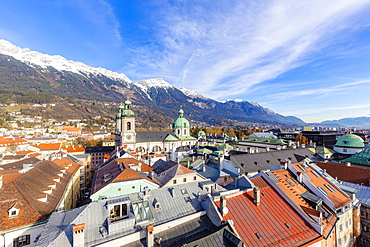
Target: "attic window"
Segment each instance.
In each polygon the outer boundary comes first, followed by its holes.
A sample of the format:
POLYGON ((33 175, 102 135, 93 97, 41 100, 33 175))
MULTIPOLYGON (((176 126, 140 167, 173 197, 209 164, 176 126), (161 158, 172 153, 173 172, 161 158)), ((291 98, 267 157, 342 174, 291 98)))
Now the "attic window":
POLYGON ((324 186, 332 192, 334 193, 336 191, 328 184, 324 184, 324 186))
POLYGON ((13 218, 18 216, 19 212, 19 209, 13 207, 13 209, 12 207, 9 211, 9 218, 13 218))
POLYGON ((183 195, 188 194, 187 190, 185 189, 181 189, 182 196, 183 195))
POLYGON ((319 187, 316 188, 320 191, 320 192, 326 196, 328 196, 328 194, 323 188, 319 186, 319 187))
POLYGON ((291 228, 290 224, 286 223, 285 224, 287 228, 291 228))
POLYGON ((189 196, 184 198, 186 202, 191 202, 191 200, 189 196))
POLYGON ((259 233, 254 234, 256 235, 258 239, 262 238, 261 234, 259 233))

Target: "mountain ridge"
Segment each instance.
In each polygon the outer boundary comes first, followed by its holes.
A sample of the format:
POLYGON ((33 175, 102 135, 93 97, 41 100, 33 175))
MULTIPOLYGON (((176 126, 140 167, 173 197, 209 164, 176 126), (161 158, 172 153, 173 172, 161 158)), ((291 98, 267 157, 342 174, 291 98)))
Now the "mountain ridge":
POLYGON ((179 89, 160 78, 148 79, 133 83, 126 75, 100 68, 96 68, 79 62, 68 60, 58 55, 52 56, 32 51, 27 48, 20 48, 7 41, 0 40, 0 86, 4 89, 18 89, 28 91, 35 91, 48 93, 53 95, 92 100, 123 102, 127 97, 139 106, 146 106, 148 111, 164 115, 168 114, 169 110, 176 112, 180 106, 185 108, 191 118, 197 121, 218 125, 224 118, 242 122, 255 122, 289 124, 301 125, 306 124, 301 119, 291 116, 283 116, 255 102, 250 102, 242 100, 235 100, 223 102, 208 98, 193 91, 185 88, 179 89))

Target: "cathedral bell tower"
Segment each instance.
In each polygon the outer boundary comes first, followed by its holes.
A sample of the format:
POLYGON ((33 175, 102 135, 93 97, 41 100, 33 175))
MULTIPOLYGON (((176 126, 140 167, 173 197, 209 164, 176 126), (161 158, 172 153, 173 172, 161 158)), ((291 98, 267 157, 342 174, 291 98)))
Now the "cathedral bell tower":
POLYGON ((124 105, 120 105, 118 114, 116 116, 115 146, 120 146, 128 144, 135 144, 136 142, 135 121, 135 113, 131 110, 131 106, 132 102, 127 99, 124 103, 124 105))
POLYGON ((189 122, 184 116, 184 112, 181 108, 178 113, 178 116, 176 120, 174 121, 173 126, 173 130, 178 137, 181 137, 190 136, 190 126, 189 122))

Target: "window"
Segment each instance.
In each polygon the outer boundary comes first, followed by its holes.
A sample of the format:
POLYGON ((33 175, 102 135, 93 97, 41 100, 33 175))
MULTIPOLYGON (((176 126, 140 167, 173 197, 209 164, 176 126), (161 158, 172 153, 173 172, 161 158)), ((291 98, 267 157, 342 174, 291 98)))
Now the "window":
POLYGON ((324 186, 332 192, 334 193, 336 191, 328 184, 324 184, 324 186))
POLYGON ((328 194, 323 188, 319 186, 320 187, 317 187, 320 192, 326 196, 328 196, 328 194))
POLYGON ((175 178, 173 181, 173 184, 176 184, 177 182, 175 178))
POLYGON ((30 235, 28 234, 29 235, 24 235, 17 238, 13 239, 13 246, 16 247, 25 246, 30 244, 30 235))
POLYGON ((132 189, 135 189, 135 186, 132 186, 132 189))
POLYGON ((347 149, 343 149, 343 152, 347 152, 347 149))
POLYGON ((186 178, 183 178, 183 182, 185 183, 186 182, 186 178))
POLYGON ((131 122, 127 122, 127 130, 131 130, 131 122))
POLYGON ((153 220, 154 218, 151 210, 147 201, 143 201, 145 202, 141 202, 133 203, 133 209, 135 216, 137 222, 139 222, 147 220, 153 220))
POLYGON ((342 232, 343 230, 342 224, 340 224, 339 227, 339 231, 342 232))
POLYGON ((183 195, 188 194, 187 190, 185 189, 181 189, 182 196, 183 195))
POLYGON ((121 191, 121 188, 118 188, 118 191, 121 191))
POLYGON ((193 179, 195 182, 197 178, 196 177, 195 175, 193 178, 193 179))
POLYGON ((121 219, 124 218, 128 217, 127 210, 127 204, 118 204, 110 206, 110 218, 111 222, 113 222, 121 219))

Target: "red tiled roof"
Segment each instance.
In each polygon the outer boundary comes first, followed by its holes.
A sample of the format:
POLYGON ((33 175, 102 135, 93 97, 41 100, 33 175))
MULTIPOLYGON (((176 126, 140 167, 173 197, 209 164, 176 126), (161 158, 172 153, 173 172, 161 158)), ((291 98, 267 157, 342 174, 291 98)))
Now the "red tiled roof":
POLYGON ((61 150, 63 150, 69 153, 84 152, 85 150, 86 149, 82 146, 64 146, 66 147, 62 147, 61 150))
POLYGON ((128 180, 131 179, 145 179, 145 178, 141 176, 131 169, 129 168, 124 170, 112 181, 128 180))
POLYGON ((36 211, 24 198, 17 188, 15 187, 13 183, 5 183, 0 191, 0 232, 9 230, 15 228, 28 225, 32 225, 39 222, 44 220, 41 214, 36 211), (14 206, 19 210, 19 214, 15 217, 9 219, 9 210, 14 206))
POLYGON ((70 160, 65 158, 60 158, 62 159, 54 159, 52 162, 58 165, 63 168, 67 168, 67 172, 73 174, 81 167, 81 165, 70 160), (70 165, 72 166, 69 166, 70 165))
POLYGON ((302 170, 298 165, 298 164, 303 165, 303 163, 294 163, 296 164, 292 164, 297 170, 303 172, 311 179, 310 183, 317 187, 321 187, 328 195, 326 196, 329 200, 333 202, 335 208, 340 208, 350 203, 352 201, 351 200, 348 195, 343 192, 343 191, 339 189, 332 183, 329 180, 322 176, 318 177, 311 171, 315 170, 315 169, 309 166, 305 167, 305 171, 302 170), (333 192, 326 188, 325 184, 329 185, 333 190, 333 192))
POLYGON ((61 145, 60 143, 40 143, 38 146, 37 144, 37 148, 41 149, 42 151, 51 150, 59 150, 61 145))
POLYGON ((14 180, 22 175, 22 173, 19 173, 19 169, 8 169, 6 170, 0 170, 0 175, 2 175, 2 177, 3 183, 8 182, 10 182, 14 180))
POLYGON ((253 178, 249 179, 254 183, 255 186, 260 188, 261 189, 268 187, 269 187, 268 183, 261 177, 255 177, 257 178, 253 178))
POLYGON ((339 180, 366 186, 370 186, 369 180, 370 178, 370 169, 363 168, 350 166, 351 167, 337 164, 320 162, 316 162, 314 163, 323 169, 326 169, 326 172, 334 178, 336 178, 339 180))
MULTIPOLYGON (((227 199, 226 205, 229 210, 228 214, 224 216, 224 220, 233 220, 235 229, 244 242, 246 246, 299 246, 314 241, 321 236, 312 228, 306 222, 271 186, 261 189, 261 203, 257 207, 253 202, 253 191, 247 192, 241 195, 235 196, 227 199), (261 238, 256 235, 260 234, 261 238), (285 224, 289 224, 290 228, 285 224)), ((221 202, 216 200, 215 204, 219 207, 221 202)))

